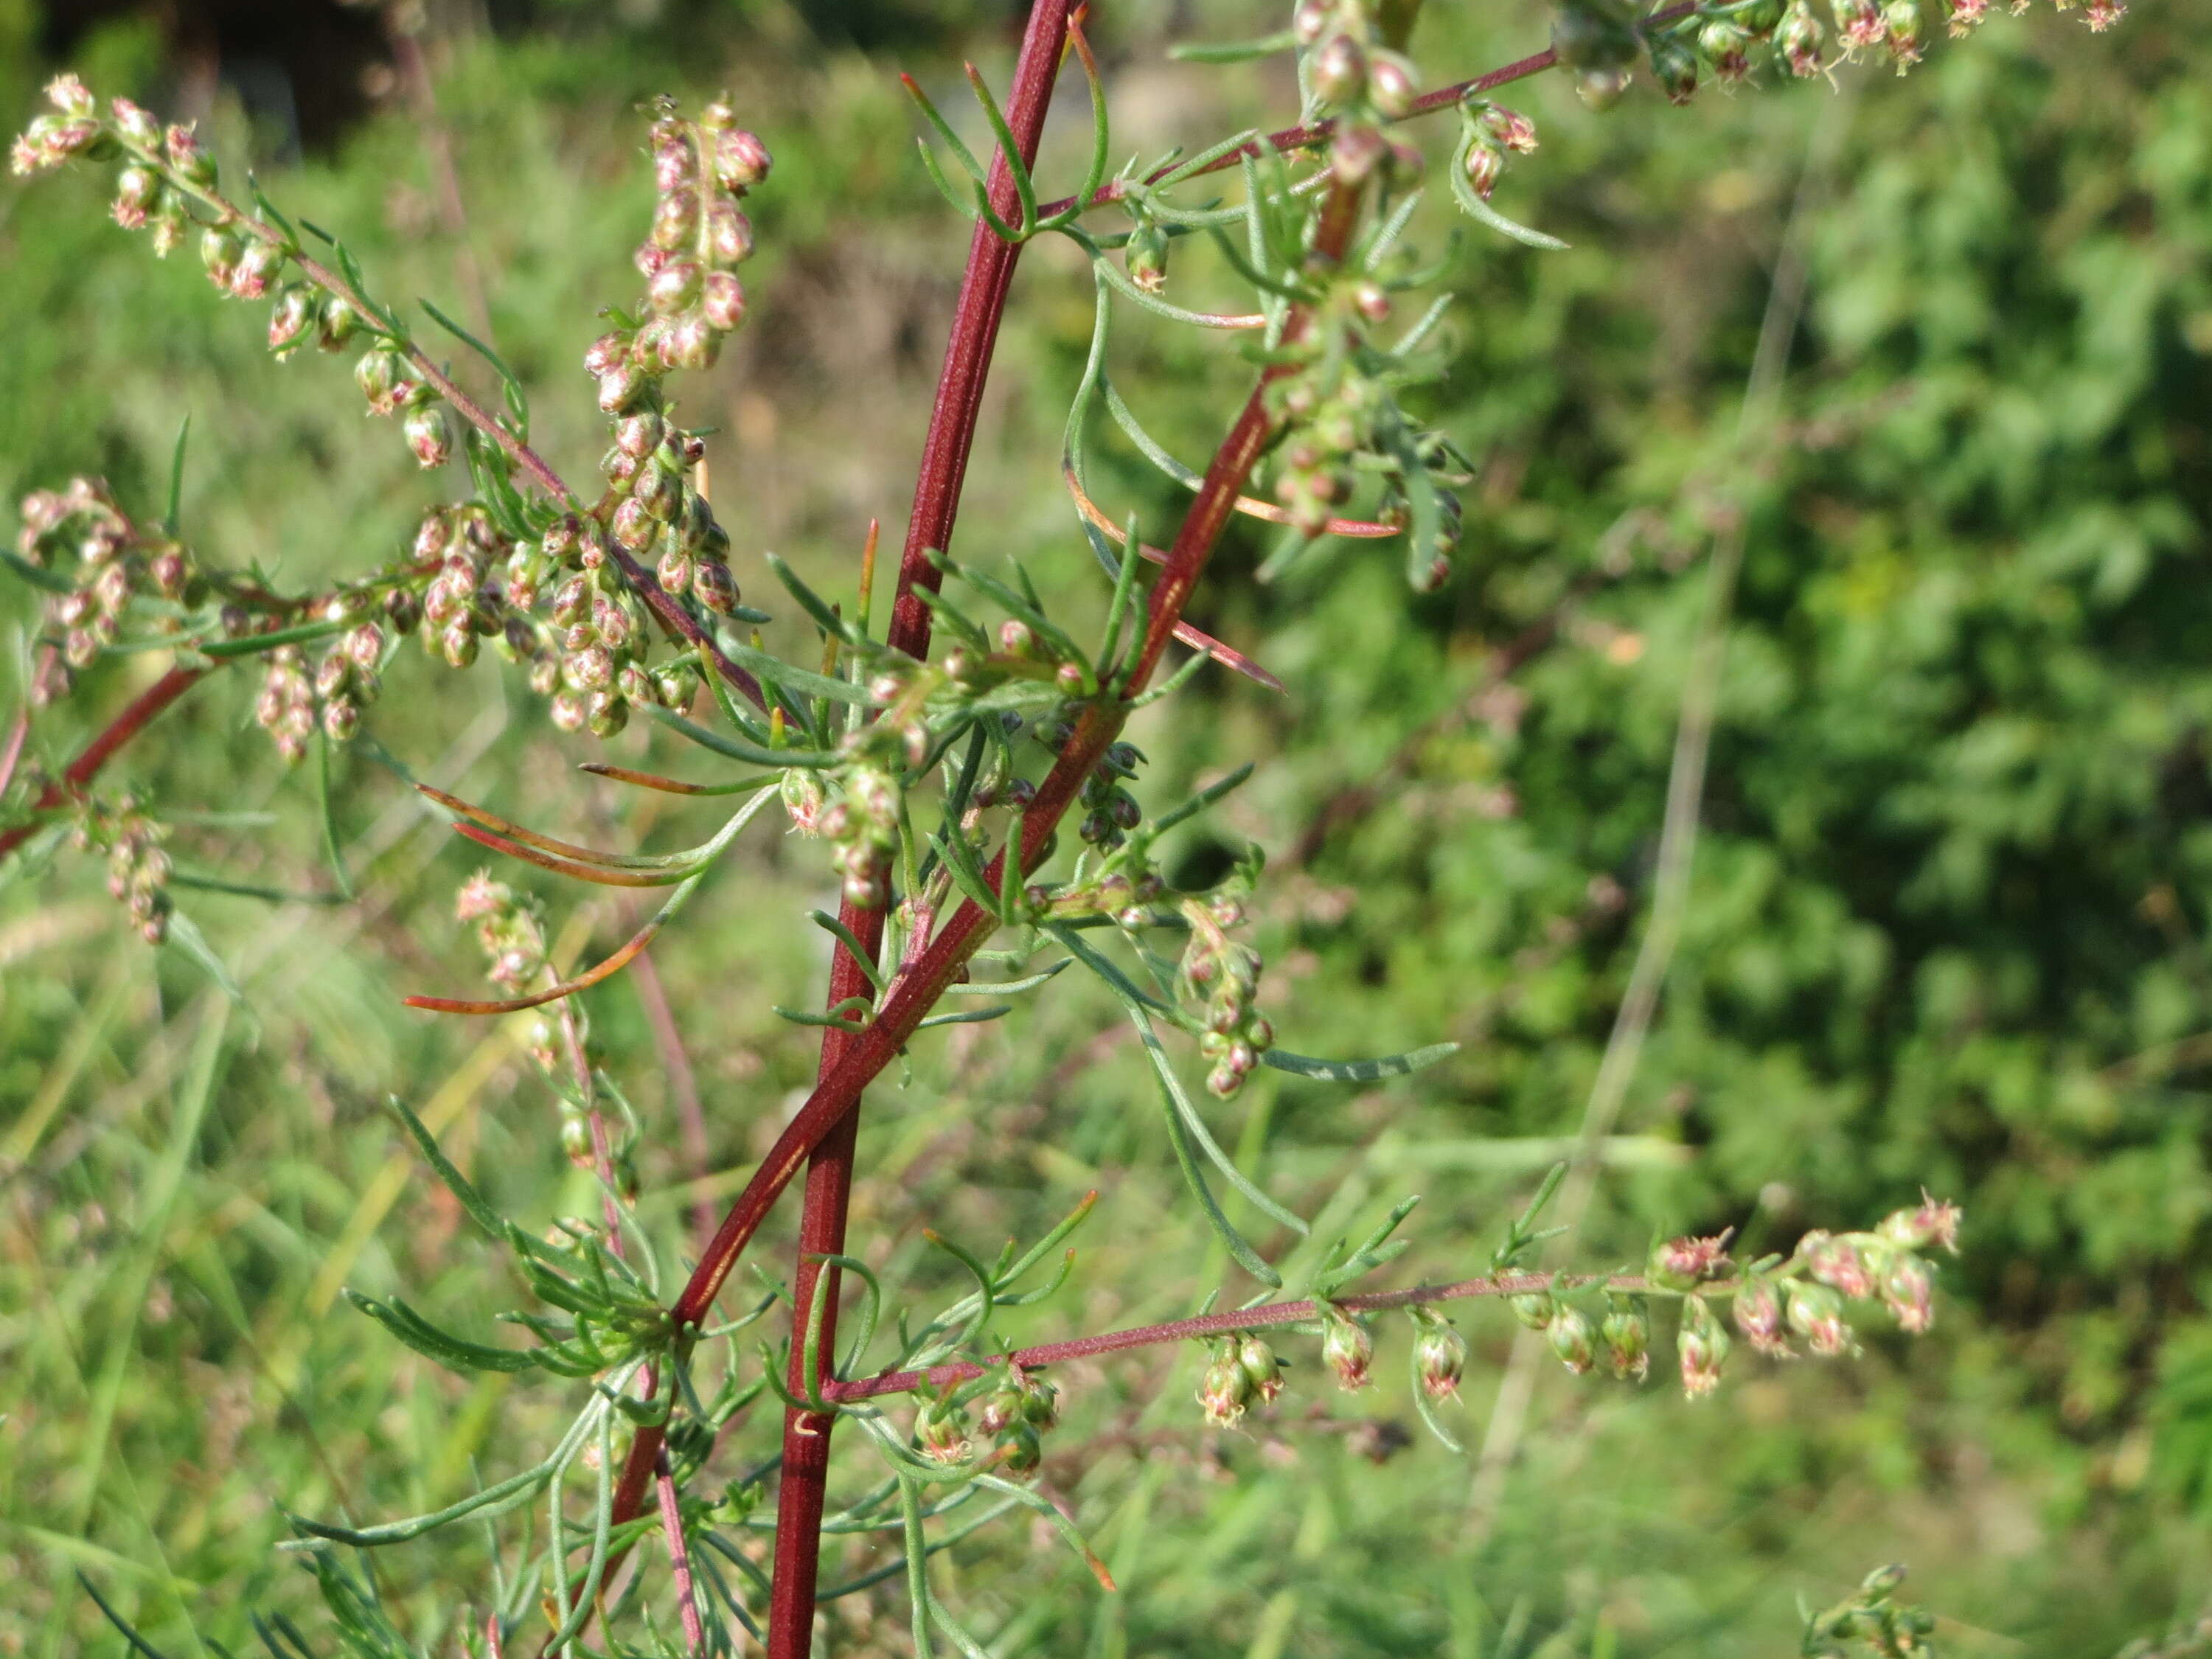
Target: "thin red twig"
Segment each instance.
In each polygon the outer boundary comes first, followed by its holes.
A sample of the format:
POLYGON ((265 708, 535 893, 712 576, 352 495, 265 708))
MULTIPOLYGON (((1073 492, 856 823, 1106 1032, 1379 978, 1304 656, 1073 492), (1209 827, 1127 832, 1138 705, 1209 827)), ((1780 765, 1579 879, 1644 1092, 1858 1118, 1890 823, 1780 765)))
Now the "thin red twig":
MULTIPOLYGON (((58 782, 48 785, 32 808, 35 814, 52 811, 80 793, 115 754, 210 670, 173 666, 125 708, 85 748, 70 765, 58 782)), ((0 856, 4 856, 29 837, 36 827, 35 821, 0 831, 0 856)))
MULTIPOLYGON (((1317 1298, 1229 1310, 1012 1351, 1003 1361, 1024 1370, 1105 1353, 1171 1342, 1290 1325, 1317 1318, 1328 1306, 1358 1312, 1371 1312, 1478 1297, 1518 1295, 1547 1290, 1569 1291, 1599 1285, 1621 1292, 1644 1291, 1650 1288, 1641 1275, 1565 1275, 1528 1273, 1475 1278, 1449 1284, 1350 1295, 1325 1303, 1317 1298)), ((990 1366, 960 1361, 921 1370, 902 1370, 826 1385, 823 1397, 842 1403, 960 1382, 987 1374, 990 1366)), ((1723 1294, 1732 1287, 1723 1282, 1707 1288, 1723 1294)))

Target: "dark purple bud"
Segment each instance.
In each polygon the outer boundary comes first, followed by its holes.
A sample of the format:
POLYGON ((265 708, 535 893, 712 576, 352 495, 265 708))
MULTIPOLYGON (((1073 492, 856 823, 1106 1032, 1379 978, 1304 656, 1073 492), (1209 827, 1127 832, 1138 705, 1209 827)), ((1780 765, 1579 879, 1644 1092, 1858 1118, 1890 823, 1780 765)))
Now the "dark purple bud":
POLYGON ((714 557, 701 557, 694 562, 692 575, 692 592, 700 603, 714 614, 727 616, 734 612, 740 599, 738 587, 726 563, 714 557))

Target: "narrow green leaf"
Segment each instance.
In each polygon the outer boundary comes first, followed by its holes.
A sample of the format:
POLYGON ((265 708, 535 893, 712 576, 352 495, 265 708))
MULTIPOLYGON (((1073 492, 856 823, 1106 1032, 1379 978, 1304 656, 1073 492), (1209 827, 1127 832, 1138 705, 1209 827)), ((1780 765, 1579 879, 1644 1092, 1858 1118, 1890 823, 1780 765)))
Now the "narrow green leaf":
POLYGON ((1327 1060, 1271 1048, 1260 1054, 1261 1062, 1274 1068, 1304 1077, 1344 1082, 1370 1082, 1389 1077, 1406 1075, 1448 1057, 1462 1046, 1455 1042, 1447 1042, 1393 1055, 1368 1060, 1327 1060))

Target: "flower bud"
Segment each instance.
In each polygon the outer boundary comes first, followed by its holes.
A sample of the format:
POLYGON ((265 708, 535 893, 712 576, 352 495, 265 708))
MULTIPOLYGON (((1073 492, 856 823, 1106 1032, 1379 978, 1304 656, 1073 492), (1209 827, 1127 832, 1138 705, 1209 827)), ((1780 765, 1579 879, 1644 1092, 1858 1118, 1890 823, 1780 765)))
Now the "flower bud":
POLYGON ((696 156, 693 145, 686 139, 678 137, 657 146, 653 154, 656 192, 665 195, 696 182, 696 156))
POLYGON ((322 712, 322 728, 331 742, 340 744, 349 743, 357 732, 361 716, 360 705, 349 697, 339 696, 326 702, 322 712))
POLYGON ((116 223, 125 229, 139 229, 145 222, 149 211, 158 200, 162 186, 159 176, 150 168, 132 164, 123 168, 118 174, 112 212, 116 223))
POLYGON ((1730 1233, 1725 1232, 1708 1237, 1679 1237, 1655 1246, 1648 1261, 1647 1275, 1656 1286, 1682 1291, 1717 1275, 1729 1261, 1724 1250, 1730 1233))
POLYGON ((1881 1297, 1905 1331, 1916 1334, 1924 1333, 1932 1324, 1932 1278, 1927 1266, 1914 1255, 1899 1254, 1881 1274, 1880 1287, 1881 1297))
POLYGON ((171 125, 165 133, 165 149, 170 164, 187 184, 200 190, 211 190, 218 181, 215 160, 201 147, 192 126, 171 125))
POLYGON ((1887 1217, 1877 1229, 1881 1237, 1905 1250, 1918 1252, 1938 1245, 1955 1255, 1961 1211, 1953 1204, 1924 1196, 1916 1210, 1900 1210, 1887 1217))
POLYGON ((1489 199, 1504 169, 1504 152, 1487 137, 1479 136, 1468 143, 1462 159, 1462 166, 1469 186, 1480 199, 1489 199))
POLYGON ((447 623, 441 631, 438 637, 438 648, 448 664, 458 670, 472 665, 479 653, 479 638, 464 617, 447 623))
POLYGON ((1415 1310, 1417 1330, 1413 1351, 1414 1369, 1422 1391, 1432 1402, 1456 1397, 1468 1352, 1467 1341, 1449 1322, 1424 1310, 1415 1310))
POLYGON ((397 352, 380 344, 364 353, 356 364, 356 380, 374 415, 389 415, 398 408, 405 384, 404 362, 397 352))
POLYGON ((1848 1298, 1857 1299, 1874 1294, 1874 1279, 1861 1252, 1850 1240, 1818 1231, 1808 1233, 1800 1242, 1796 1252, 1813 1278, 1848 1298))
POLYGON ((647 287, 647 301, 653 311, 661 315, 672 315, 690 307, 699 296, 703 268, 695 260, 674 258, 663 265, 651 278, 647 287))
POLYGON ((422 619, 422 605, 418 596, 408 588, 398 587, 386 593, 384 604, 386 616, 398 632, 404 634, 413 631, 422 619))
POLYGON ((720 354, 720 338, 702 317, 694 314, 679 319, 665 337, 661 354, 667 367, 700 372, 713 367, 720 354))
POLYGON ((1017 1420, 1000 1433, 995 1442, 1000 1461, 1006 1469, 1013 1474, 1025 1474, 1037 1468, 1042 1458, 1041 1437, 1036 1428, 1025 1420, 1017 1420))
POLYGON ((756 241, 750 220, 732 198, 718 197, 708 209, 707 227, 708 248, 714 262, 724 266, 739 264, 751 257, 756 241))
POLYGON ((619 330, 601 335, 587 349, 583 359, 586 373, 597 379, 629 359, 629 337, 619 330))
POLYGON ((131 146, 143 151, 155 150, 160 146, 161 137, 160 125, 149 112, 129 99, 118 96, 111 100, 111 114, 119 136, 131 146))
POLYGON ((1350 187, 1362 184, 1389 157, 1390 147, 1380 132, 1372 128, 1354 124, 1340 126, 1331 142, 1330 167, 1336 180, 1350 187))
POLYGON ((256 238, 249 240, 241 252, 230 274, 229 290, 236 298, 251 301, 264 298, 271 280, 283 270, 284 255, 278 247, 256 238))
POLYGON ((592 693, 586 704, 586 727, 592 736, 604 739, 617 735, 626 726, 629 716, 628 702, 617 692, 609 690, 592 693))
POLYGON ((199 249, 204 267, 215 286, 228 291, 231 286, 236 265, 243 250, 240 239, 234 232, 222 227, 210 227, 202 234, 199 249))
POLYGON ((1401 119, 1412 114, 1419 89, 1411 64, 1397 53, 1376 53, 1369 70, 1369 94, 1377 113, 1389 121, 1401 119))
POLYGON ((1921 59, 1923 42, 1922 16, 1917 0, 1891 0, 1881 13, 1886 40, 1900 71, 1921 59))
POLYGON ((1310 61, 1310 83, 1316 99, 1323 106, 1339 109, 1358 98, 1366 84, 1368 62, 1358 44, 1350 34, 1340 33, 1331 37, 1316 49, 1310 61))
POLYGON ((1558 1315, 1559 1304, 1549 1290, 1516 1294, 1509 1299, 1511 1310, 1524 1327, 1537 1331, 1546 1331, 1558 1315))
POLYGON ((1251 1389, 1263 1403, 1272 1403, 1282 1392, 1281 1363, 1269 1344, 1259 1334, 1249 1333, 1236 1340, 1236 1360, 1251 1389))
POLYGON ((1587 108, 1600 112, 1608 111, 1620 102, 1632 82, 1632 72, 1626 68, 1585 70, 1576 77, 1576 92, 1587 108))
POLYGON ((1578 1376, 1587 1373, 1595 1363, 1595 1346, 1592 1329, 1587 1317, 1573 1306, 1560 1304, 1550 1322, 1545 1334, 1555 1354, 1571 1373, 1578 1376))
POLYGON ((1609 1299, 1608 1310, 1600 1326, 1600 1340, 1605 1344, 1607 1364, 1616 1379, 1644 1381, 1649 1371, 1650 1321, 1641 1298, 1613 1295, 1609 1299))
POLYGON ((720 559, 703 556, 694 562, 691 579, 692 592, 701 604, 714 614, 726 616, 734 613, 739 600, 739 590, 727 564, 720 559))
POLYGON ((1850 1332, 1841 1316, 1841 1304, 1836 1292, 1824 1285, 1790 1280, 1786 1294, 1787 1321, 1790 1328, 1805 1339, 1814 1352, 1828 1357, 1842 1354, 1850 1346, 1850 1332))
POLYGON ((725 189, 741 193, 765 181, 772 167, 772 156, 760 139, 750 131, 734 128, 717 133, 714 142, 714 167, 717 180, 725 189))
POLYGON ((612 367, 598 377, 597 404, 604 413, 619 414, 634 404, 644 389, 645 378, 639 369, 627 360, 612 367))
POLYGON ((1697 53, 1676 33, 1656 35, 1649 43, 1655 80, 1671 103, 1680 106, 1692 102, 1698 83, 1700 65, 1697 53))
POLYGON ((1716 1318, 1703 1297, 1692 1296, 1685 1299, 1681 1329, 1678 1336, 1678 1356, 1685 1395, 1693 1399, 1710 1393, 1717 1387, 1732 1343, 1723 1325, 1716 1318))
POLYGON ((656 569, 656 577, 659 586, 667 593, 680 595, 690 589, 692 577, 692 563, 690 555, 679 545, 671 545, 660 556, 656 569))
POLYGON ((940 1464, 957 1463, 966 1459, 971 1450, 963 1410, 947 1402, 933 1401, 926 1404, 917 1418, 916 1439, 924 1456, 940 1464))
POLYGON ((620 502, 610 526, 615 540, 623 547, 634 554, 642 554, 658 536, 659 528, 641 501, 634 495, 620 502))
POLYGON ((443 404, 424 404, 409 410, 403 427, 404 439, 420 465, 427 470, 445 465, 452 455, 452 428, 443 404))
POLYGON ((1698 48, 1723 83, 1733 84, 1741 81, 1748 72, 1748 33, 1729 19, 1716 17, 1706 21, 1698 33, 1698 48))
POLYGON ((726 271, 709 271, 702 280, 700 307, 702 315, 711 328, 726 333, 738 328, 744 321, 746 300, 742 285, 735 276, 726 271))
POLYGON ((1206 1367, 1196 1397, 1209 1425, 1220 1428, 1233 1428, 1242 1418, 1254 1388, 1233 1352, 1218 1352, 1206 1367))
MULTIPOLYGON (((1779 28, 1778 39, 1784 58, 1793 75, 1804 79, 1817 74, 1821 70, 1821 47, 1825 30, 1802 0, 1789 9, 1779 28)), ((1955 21, 1962 4, 1986 5, 1986 0, 1955 0, 1953 15, 1955 21)))
POLYGON ((1537 133, 1532 121, 1523 114, 1509 107, 1493 103, 1485 107, 1481 118, 1485 130, 1492 139, 1506 149, 1521 154, 1533 153, 1538 147, 1537 133))
POLYGON ((269 349, 281 360, 291 355, 304 337, 316 313, 315 295, 303 284, 292 284, 282 290, 272 308, 267 336, 269 349))
POLYGON ((687 243, 696 231, 701 207, 697 192, 686 187, 661 196, 657 204, 651 234, 651 244, 664 251, 674 251, 687 243))
POLYGON ((1324 1310, 1325 1328, 1322 1352, 1323 1360, 1335 1375, 1340 1387, 1350 1392, 1367 1387, 1373 1352, 1372 1337, 1359 1319, 1332 1306, 1324 1310))
POLYGON ((1170 240, 1163 228, 1148 220, 1139 222, 1132 232, 1123 254, 1128 277, 1138 289, 1147 294, 1158 294, 1164 288, 1170 240))
POLYGON ((1735 1296, 1733 1314, 1735 1325, 1757 1352, 1784 1358, 1792 1352, 1784 1337, 1784 1312, 1781 1300, 1771 1282, 1762 1279, 1750 1280, 1735 1296))

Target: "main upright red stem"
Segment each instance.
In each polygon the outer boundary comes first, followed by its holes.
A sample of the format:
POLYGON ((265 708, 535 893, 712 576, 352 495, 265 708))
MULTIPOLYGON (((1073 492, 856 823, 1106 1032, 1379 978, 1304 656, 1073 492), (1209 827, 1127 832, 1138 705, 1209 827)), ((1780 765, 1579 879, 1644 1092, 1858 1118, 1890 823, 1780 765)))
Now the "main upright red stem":
MULTIPOLYGON (((980 218, 975 228, 921 457, 888 635, 890 646, 919 659, 929 652, 932 613, 914 590, 942 579, 929 555, 949 547, 984 389, 1021 245, 1003 241, 980 218)), ((787 1409, 777 1507, 778 1520, 768 1636, 769 1659, 806 1659, 811 1651, 832 1417, 787 1409)), ((797 1308, 811 1310, 821 1267, 815 1256, 843 1252, 859 1116, 857 1099, 811 1157, 805 1187, 793 1282, 797 1308)), ((1069 0, 1036 0, 1025 31, 1006 115, 1024 167, 1033 165, 1066 40, 1069 0)), ((823 1292, 818 1376, 805 1376, 802 1344, 793 1341, 789 1382, 802 1397, 828 1380, 834 1363, 839 1287, 834 1268, 823 1292)), ((832 1006, 872 989, 861 966, 841 944, 834 954, 828 999, 832 1006)), ((884 913, 845 903, 840 919, 871 955, 880 946, 884 913)), ((1018 211, 1018 196, 1003 153, 994 155, 988 185, 994 210, 1006 220, 1018 211)), ((824 1030, 817 1084, 830 1076, 853 1042, 854 1035, 834 1024, 824 1030)))

